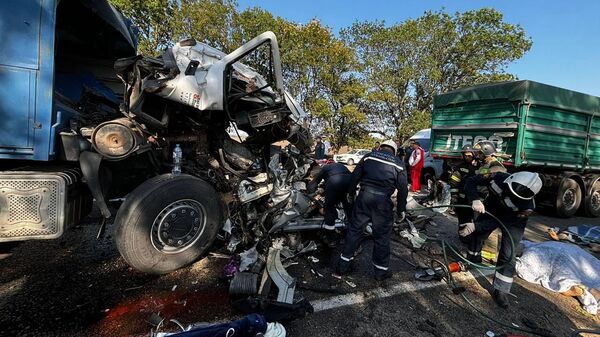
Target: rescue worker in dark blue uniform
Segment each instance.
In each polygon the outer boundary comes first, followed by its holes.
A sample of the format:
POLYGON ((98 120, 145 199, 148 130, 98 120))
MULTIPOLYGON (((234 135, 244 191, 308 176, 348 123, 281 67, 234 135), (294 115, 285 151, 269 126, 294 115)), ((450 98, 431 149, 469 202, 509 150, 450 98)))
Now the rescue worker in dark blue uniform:
POLYGON ((355 252, 361 242, 362 235, 368 223, 372 222, 372 234, 374 242, 372 257, 375 272, 374 275, 376 280, 380 281, 390 277, 389 267, 390 245, 390 236, 394 221, 393 203, 391 199, 392 194, 397 190, 397 212, 398 218, 404 218, 408 193, 406 172, 403 162, 395 155, 397 148, 396 142, 389 140, 380 145, 380 151, 375 151, 365 155, 356 167, 352 176, 352 182, 349 188, 349 195, 355 193, 358 184, 360 184, 360 191, 355 202, 350 225, 348 229, 344 245, 334 277, 340 277, 348 272, 355 252))
MULTIPOLYGON (((537 173, 523 171, 512 174, 501 172, 491 172, 487 177, 483 175, 476 175, 467 179, 465 186, 467 197, 472 203, 472 208, 475 212, 480 214, 474 222, 468 223, 458 232, 462 236, 469 236, 468 251, 467 257, 471 262, 481 263, 481 252, 484 242, 495 229, 500 227, 499 223, 485 212, 489 212, 499 219, 506 227, 515 245, 521 241, 529 216, 535 208, 534 196, 539 192, 543 184, 537 173), (489 194, 483 203, 478 192, 478 186, 487 186, 489 194)), ((494 278, 494 287, 493 298, 500 307, 505 308, 509 306, 508 297, 511 287, 516 264, 514 255, 512 251, 509 237, 502 227, 502 237, 499 256, 496 264, 502 267, 497 269, 494 278)))
POLYGON ((321 181, 325 180, 324 222, 323 227, 326 231, 325 242, 328 246, 333 247, 337 239, 335 228, 335 222, 338 217, 337 209, 336 207, 339 203, 343 204, 344 209, 347 219, 351 213, 351 208, 347 196, 348 189, 351 182, 352 174, 345 165, 338 163, 331 163, 323 166, 314 178, 309 183, 307 189, 308 193, 314 193, 321 181))

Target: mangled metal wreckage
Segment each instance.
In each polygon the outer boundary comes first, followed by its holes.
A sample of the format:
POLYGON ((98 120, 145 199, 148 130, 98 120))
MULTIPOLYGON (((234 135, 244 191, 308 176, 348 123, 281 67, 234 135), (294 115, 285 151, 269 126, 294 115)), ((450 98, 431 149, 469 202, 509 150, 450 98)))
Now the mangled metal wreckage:
POLYGON ((284 246, 288 256, 313 249, 314 245, 303 244, 299 232, 321 229, 323 219, 319 214, 320 202, 306 193, 306 179, 314 161, 307 156, 311 141, 305 124, 305 113, 283 87, 281 65, 276 36, 270 32, 265 32, 228 55, 192 39, 181 41, 157 58, 139 56, 118 60, 114 65, 126 87, 124 104, 121 109, 125 116, 96 125, 90 137, 94 148, 105 160, 120 161, 131 156, 145 156, 159 174, 140 184, 129 194, 119 210, 115 221, 117 248, 129 264, 143 272, 166 273, 195 261, 209 249, 217 236, 227 241, 227 245, 231 252, 254 248, 259 256, 254 275, 239 273, 232 284, 232 293, 249 295, 259 292, 258 282, 262 269, 279 288, 278 302, 293 303, 294 280, 282 268, 280 251, 284 246), (269 45, 270 57, 266 77, 238 61, 264 45, 269 45), (232 124, 249 135, 243 141, 229 137, 232 124), (182 149, 182 162, 171 160, 175 144, 182 149), (180 164, 182 174, 163 173, 180 164), (282 148, 272 144, 285 139, 290 144, 282 148))

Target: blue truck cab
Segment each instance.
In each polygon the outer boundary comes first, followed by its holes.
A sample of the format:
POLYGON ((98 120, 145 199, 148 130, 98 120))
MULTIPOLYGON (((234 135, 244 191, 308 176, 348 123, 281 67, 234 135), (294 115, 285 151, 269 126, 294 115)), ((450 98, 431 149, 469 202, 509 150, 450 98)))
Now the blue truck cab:
MULTIPOLYGON (((136 36, 128 20, 105 0, 94 1, 90 0, 5 0, 0 3, 0 135, 0 243, 33 239, 52 239, 61 236, 65 227, 82 219, 91 209, 93 190, 86 180, 84 167, 80 167, 79 153, 90 145, 73 137, 74 124, 81 120, 89 121, 108 113, 118 113, 124 86, 116 76, 113 67, 116 58, 136 56, 136 36)), ((98 192, 100 184, 92 184, 98 192)))
POLYGON ((46 161, 59 159, 59 132, 69 129, 68 122, 76 112, 66 101, 78 103, 86 89, 94 91, 117 103, 122 90, 121 81, 114 75, 113 64, 117 58, 135 55, 135 35, 126 19, 105 1, 45 0, 34 1, 6 0, 0 3, 0 111, 0 159, 46 161))

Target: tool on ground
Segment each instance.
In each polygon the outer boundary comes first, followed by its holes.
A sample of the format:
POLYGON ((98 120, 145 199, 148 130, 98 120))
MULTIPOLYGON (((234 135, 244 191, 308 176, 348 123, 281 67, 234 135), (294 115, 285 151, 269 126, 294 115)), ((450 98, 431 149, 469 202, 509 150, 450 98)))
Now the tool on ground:
POLYGON ((453 273, 461 271, 466 271, 466 266, 461 262, 451 262, 444 268, 440 261, 434 260, 431 268, 424 269, 420 270, 415 273, 415 279, 422 281, 441 280, 449 273, 453 273), (434 263, 435 264, 441 265, 433 268, 434 263))
MULTIPOLYGON (((444 278, 455 294, 460 294, 463 299, 480 315, 498 324, 507 328, 523 332, 540 336, 547 336, 538 330, 516 327, 513 325, 499 320, 484 312, 473 303, 464 293, 464 288, 457 285, 451 273, 443 268, 439 268, 445 272, 444 278)), ((481 269, 496 270, 503 267, 503 265, 490 266, 472 262, 465 257, 455 248, 444 240, 442 239, 430 239, 440 243, 442 247, 443 257, 443 262, 435 261, 441 266, 449 266, 448 254, 448 250, 454 254, 465 266, 469 266, 481 269)), ((515 258, 516 250, 514 241, 507 228, 506 225, 495 216, 487 211, 484 212, 497 222, 498 222, 501 227, 503 235, 507 235, 509 239, 511 251, 511 255, 509 261, 515 258)), ((467 205, 436 205, 434 206, 423 206, 422 209, 429 209, 441 207, 453 207, 470 208, 473 206, 467 205)))

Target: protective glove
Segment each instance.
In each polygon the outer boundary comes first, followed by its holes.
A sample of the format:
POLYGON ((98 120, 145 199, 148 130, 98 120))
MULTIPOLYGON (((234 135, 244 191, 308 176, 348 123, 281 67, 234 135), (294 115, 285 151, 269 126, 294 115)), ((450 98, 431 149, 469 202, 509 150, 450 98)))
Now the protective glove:
POLYGON ((472 222, 467 223, 459 224, 459 230, 458 232, 460 236, 464 237, 469 235, 475 231, 475 224, 472 222))
POLYGON ((483 204, 480 200, 474 200, 472 203, 472 207, 473 211, 474 211, 481 214, 485 213, 485 208, 483 204))

